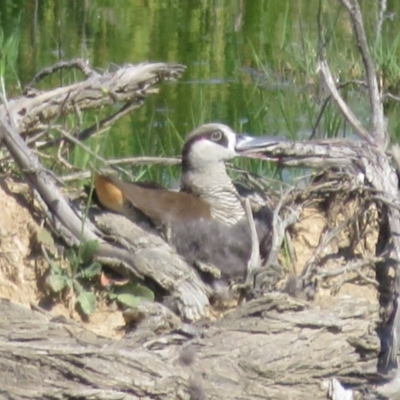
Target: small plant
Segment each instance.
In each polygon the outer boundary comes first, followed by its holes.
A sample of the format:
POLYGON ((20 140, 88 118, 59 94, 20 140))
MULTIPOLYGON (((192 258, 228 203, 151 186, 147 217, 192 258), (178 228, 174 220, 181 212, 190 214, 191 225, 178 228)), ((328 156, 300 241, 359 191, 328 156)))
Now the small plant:
POLYGON ((81 281, 91 279, 99 275, 101 270, 101 265, 97 262, 93 262, 93 256, 98 246, 98 241, 88 241, 83 243, 76 249, 71 248, 66 251, 66 259, 69 263, 69 268, 63 268, 57 263, 51 260, 50 263, 51 272, 47 279, 47 283, 53 292, 58 293, 67 288, 74 296, 75 302, 86 316, 90 314, 96 309, 96 294, 86 289, 81 281))
POLYGON ((119 303, 124 306, 131 307, 135 307, 143 301, 149 301, 153 302, 155 297, 153 292, 147 287, 135 282, 131 282, 118 286, 113 286, 110 288, 109 297, 111 300, 115 300, 119 303))
MULTIPOLYGON (((59 263, 49 259, 50 269, 50 273, 46 280, 47 284, 54 293, 61 293, 65 290, 68 290, 66 296, 71 299, 74 305, 78 305, 80 309, 85 315, 89 315, 95 311, 96 305, 96 294, 92 291, 87 289, 87 281, 97 277, 101 275, 101 285, 108 288, 108 296, 110 300, 116 301, 120 304, 127 307, 134 307, 143 301, 154 301, 155 297, 153 291, 137 282, 126 282, 119 284, 107 278, 104 273, 101 273, 101 264, 93 260, 94 254, 98 247, 98 241, 88 241, 83 243, 77 248, 71 248, 66 251, 65 259, 69 265, 63 268, 59 263)), ((51 236, 44 228, 38 235, 38 240, 40 244, 45 246, 54 255, 56 252, 54 243, 51 236)))

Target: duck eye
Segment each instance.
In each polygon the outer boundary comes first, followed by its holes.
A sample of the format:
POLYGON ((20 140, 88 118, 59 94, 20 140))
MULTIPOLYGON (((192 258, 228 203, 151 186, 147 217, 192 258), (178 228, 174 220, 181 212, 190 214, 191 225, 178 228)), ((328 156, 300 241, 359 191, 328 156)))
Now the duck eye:
POLYGON ((211 135, 211 140, 215 142, 217 142, 221 140, 222 138, 222 132, 218 130, 214 131, 213 131, 211 135))

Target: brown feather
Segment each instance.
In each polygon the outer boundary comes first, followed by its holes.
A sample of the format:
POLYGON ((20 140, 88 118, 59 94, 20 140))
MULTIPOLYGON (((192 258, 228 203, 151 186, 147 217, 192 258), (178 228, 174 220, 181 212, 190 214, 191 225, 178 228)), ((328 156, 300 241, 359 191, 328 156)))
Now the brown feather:
POLYGON ((114 177, 101 175, 96 172, 95 181, 96 192, 100 202, 103 206, 117 212, 124 213, 127 206, 126 202, 129 202, 157 224, 178 221, 182 221, 196 219, 211 219, 210 206, 198 197, 187 193, 170 191, 160 186, 149 186, 143 187, 143 185, 126 182, 114 177))
POLYGON ((96 191, 97 197, 101 205, 106 208, 116 212, 123 213, 125 206, 125 199, 123 194, 121 190, 113 183, 109 177, 102 175, 95 173, 94 183, 96 191))

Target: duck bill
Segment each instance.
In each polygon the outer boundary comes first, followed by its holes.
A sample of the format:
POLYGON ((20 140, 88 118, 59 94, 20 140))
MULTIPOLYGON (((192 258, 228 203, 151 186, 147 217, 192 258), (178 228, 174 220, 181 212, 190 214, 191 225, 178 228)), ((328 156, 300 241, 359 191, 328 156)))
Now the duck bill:
POLYGON ((254 137, 243 135, 238 135, 235 150, 238 153, 244 153, 261 151, 267 147, 287 140, 287 139, 281 136, 258 136, 254 137))

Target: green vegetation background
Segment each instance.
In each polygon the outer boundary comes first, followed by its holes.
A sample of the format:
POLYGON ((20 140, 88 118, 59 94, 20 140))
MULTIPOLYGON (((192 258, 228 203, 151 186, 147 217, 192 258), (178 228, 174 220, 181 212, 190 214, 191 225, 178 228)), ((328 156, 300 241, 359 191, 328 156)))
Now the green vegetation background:
MULTIPOLYGON (((222 121, 240 131, 252 134, 280 134, 299 139, 307 139, 313 130, 324 96, 316 69, 318 50, 318 17, 320 13, 323 38, 328 43, 328 58, 332 69, 341 83, 362 78, 362 68, 352 35, 351 23, 337 1, 317 0, 250 0, 131 0, 121 1, 99 0, 3 0, 0 4, 2 72, 8 97, 19 95, 21 89, 40 69, 62 59, 84 57, 98 70, 113 69, 117 65, 147 61, 179 62, 189 66, 183 78, 177 83, 163 85, 161 93, 147 101, 143 109, 122 120, 104 134, 89 140, 91 147, 106 158, 136 155, 179 155, 183 138, 194 126, 211 121, 222 121)), ((389 0, 381 36, 377 35, 376 27, 378 11, 376 0, 364 0, 362 4, 369 38, 378 62, 383 84, 394 93, 398 90, 399 68, 399 33, 397 28, 400 15, 400 1, 389 0)), ((328 106, 316 134, 320 137, 351 135, 334 106, 328 106)), ((368 105, 365 91, 357 85, 347 85, 344 95, 362 119, 368 123, 368 105)), ((166 168, 135 168, 135 176, 161 181, 168 185, 179 177, 179 170, 166 168)), ((386 108, 392 137, 400 135, 398 105, 387 103, 386 108)), ((68 83, 76 77, 66 74, 58 74, 41 84, 42 88, 68 83)), ((91 158, 79 149, 71 153, 71 159, 78 168, 86 168, 91 158)), ((83 123, 90 124, 105 116, 108 110, 98 110, 85 116, 83 123)), ((253 170, 261 174, 269 168, 266 164, 251 162, 253 170)))

